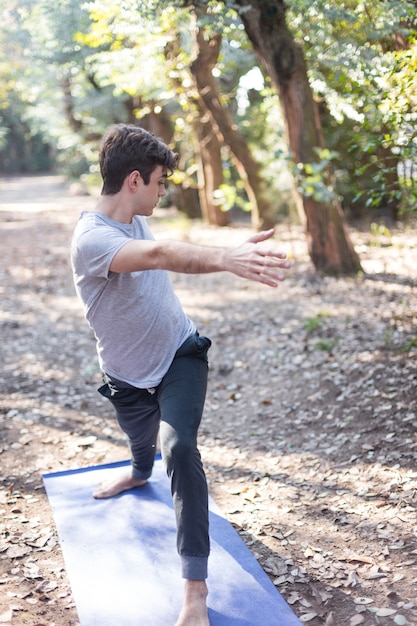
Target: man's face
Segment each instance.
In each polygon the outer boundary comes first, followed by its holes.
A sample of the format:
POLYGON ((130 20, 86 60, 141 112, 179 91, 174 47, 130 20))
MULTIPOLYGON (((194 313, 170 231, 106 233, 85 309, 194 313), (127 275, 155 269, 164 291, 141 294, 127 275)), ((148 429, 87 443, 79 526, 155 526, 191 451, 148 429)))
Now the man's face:
POLYGON ((139 179, 139 183, 137 191, 138 208, 137 213, 139 215, 152 215, 153 211, 156 207, 160 198, 166 195, 166 190, 165 186, 167 177, 166 170, 160 165, 155 168, 150 177, 149 184, 145 185, 142 178, 139 179))

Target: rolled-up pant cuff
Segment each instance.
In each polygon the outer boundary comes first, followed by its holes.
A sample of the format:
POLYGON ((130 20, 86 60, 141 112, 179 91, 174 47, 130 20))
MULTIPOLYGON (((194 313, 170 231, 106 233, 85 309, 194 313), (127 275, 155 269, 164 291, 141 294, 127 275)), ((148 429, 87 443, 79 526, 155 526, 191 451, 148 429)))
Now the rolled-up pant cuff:
POLYGON ((208 557, 203 557, 181 556, 182 572, 182 576, 184 579, 195 580, 206 580, 208 573, 208 557))
POLYGON ((132 475, 134 479, 141 480, 145 480, 149 479, 152 474, 152 469, 148 471, 144 472, 137 469, 133 466, 132 467, 132 475))

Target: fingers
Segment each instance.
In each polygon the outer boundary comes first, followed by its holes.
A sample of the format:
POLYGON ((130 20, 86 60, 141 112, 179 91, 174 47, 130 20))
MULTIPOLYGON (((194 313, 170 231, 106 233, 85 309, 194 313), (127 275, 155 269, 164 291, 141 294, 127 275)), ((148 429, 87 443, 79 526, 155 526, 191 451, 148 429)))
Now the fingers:
POLYGON ((251 236, 248 240, 248 242, 254 243, 258 243, 266 240, 272 237, 274 233, 274 229, 273 228, 268 230, 259 232, 251 236))
MULTIPOLYGON (((285 264, 290 262, 285 261, 287 258, 287 254, 283 252, 278 252, 270 250, 266 250, 268 251, 260 251, 260 254, 264 256, 272 257, 275 259, 280 259, 285 260, 283 264, 279 264, 283 267, 287 267, 287 265, 285 264)), ((288 263, 288 267, 291 267, 290 266, 288 263)))
POLYGON ((278 287, 279 283, 285 279, 285 275, 279 272, 272 273, 256 272, 252 272, 245 277, 250 280, 264 284, 271 287, 278 287))
MULTIPOLYGON (((265 241, 273 236, 275 232, 273 228, 268 230, 259 232, 251 236, 247 241, 247 243, 256 244, 265 241)), ((286 259, 287 255, 282 252, 278 252, 270 250, 269 251, 259 250, 258 253, 263 256, 267 256, 272 257, 279 259, 286 259)), ((281 266, 287 268, 291 265, 287 265, 285 264, 281 266)))
POLYGON ((264 250, 257 244, 270 238, 274 233, 274 229, 256 233, 241 246, 235 249, 227 250, 224 255, 224 268, 241 277, 273 287, 277 287, 279 283, 285 279, 285 270, 290 269, 290 264, 285 253, 271 250, 264 250))
POLYGON ((256 281, 274 287, 278 286, 278 283, 285 279, 284 273, 280 270, 284 269, 285 270, 290 268, 291 264, 286 258, 286 254, 282 253, 266 252, 267 253, 260 252, 258 258, 258 259, 251 278, 256 281))
POLYGON ((255 273, 252 279, 267 285, 275 287, 281 282, 285 280, 285 276, 283 272, 279 271, 275 268, 271 269, 272 268, 263 268, 263 269, 255 273))

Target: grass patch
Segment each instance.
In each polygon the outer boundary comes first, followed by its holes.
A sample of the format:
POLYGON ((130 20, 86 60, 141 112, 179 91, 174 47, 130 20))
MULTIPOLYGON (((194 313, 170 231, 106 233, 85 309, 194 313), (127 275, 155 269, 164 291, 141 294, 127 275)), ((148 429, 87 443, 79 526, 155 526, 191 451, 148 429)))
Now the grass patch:
POLYGON ((321 328, 323 320, 331 317, 331 313, 325 311, 323 312, 319 312, 316 316, 310 317, 304 322, 303 327, 307 332, 307 333, 311 333, 321 328))

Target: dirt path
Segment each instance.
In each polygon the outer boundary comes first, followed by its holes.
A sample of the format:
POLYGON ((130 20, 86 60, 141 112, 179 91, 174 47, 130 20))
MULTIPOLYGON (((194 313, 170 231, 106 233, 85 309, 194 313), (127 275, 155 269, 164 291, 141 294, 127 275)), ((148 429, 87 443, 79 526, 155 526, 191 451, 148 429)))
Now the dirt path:
MULTIPOLYGON (((408 228, 392 232, 374 227, 370 233, 351 232, 368 277, 349 279, 318 278, 311 269, 301 231, 280 225, 276 237, 295 262, 288 278, 278 291, 247 283, 228 275, 174 277, 177 291, 188 313, 213 340, 209 393, 201 435, 201 447, 212 494, 302 622, 317 626, 417 625, 417 535, 416 330, 417 304, 415 274, 417 262, 416 229, 408 228)), ((41 177, 0 180, 1 282, 0 462, 2 541, 0 545, 0 623, 36 626, 77 626, 78 620, 48 503, 41 481, 41 473, 119 460, 127 457, 124 441, 113 420, 111 410, 95 391, 100 381, 93 340, 74 295, 68 263, 68 243, 80 210, 93 206, 94 198, 70 196, 62 179, 41 177)), ((161 212, 152 220, 157 236, 188 237, 191 241, 229 245, 243 241, 249 234, 248 228, 206 229, 198 223, 188 226, 174 215, 161 212)))

